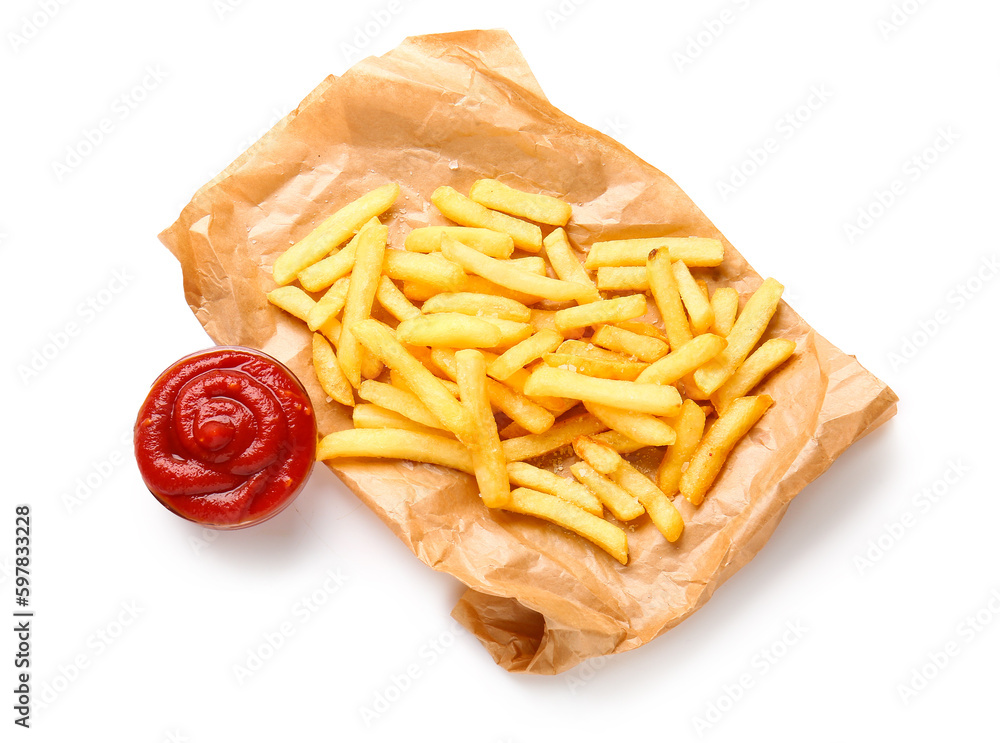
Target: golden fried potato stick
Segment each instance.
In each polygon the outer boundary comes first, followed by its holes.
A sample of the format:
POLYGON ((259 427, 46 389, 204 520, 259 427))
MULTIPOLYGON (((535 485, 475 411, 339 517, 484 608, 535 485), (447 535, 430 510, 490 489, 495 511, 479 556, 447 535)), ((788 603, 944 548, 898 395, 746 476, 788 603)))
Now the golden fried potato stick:
POLYGON ((609 445, 597 439, 586 436, 582 436, 575 438, 572 445, 575 454, 602 475, 609 476, 613 474, 621 464, 622 460, 621 456, 609 445))
POLYGON ((625 522, 633 520, 644 513, 645 509, 636 498, 614 482, 595 470, 587 462, 581 461, 570 466, 571 472, 577 480, 587 487, 619 521, 625 522))
POLYGON ((416 395, 445 427, 462 440, 467 440, 472 431, 472 422, 467 412, 440 380, 403 347, 389 328, 376 320, 366 320, 356 324, 354 335, 367 350, 378 358, 388 367, 399 372, 416 395))
POLYGON ((510 235, 492 230, 472 227, 439 226, 411 229, 405 240, 405 249, 413 252, 428 253, 440 251, 442 238, 446 235, 491 257, 504 259, 509 258, 514 249, 514 242, 510 235))
POLYGON ((767 278, 746 303, 732 330, 726 338, 727 347, 714 358, 696 371, 693 376, 695 383, 704 394, 709 395, 714 392, 728 379, 732 376, 754 347, 765 331, 780 302, 783 286, 772 278, 767 278))
POLYGON ((533 334, 533 328, 530 323, 517 322, 484 315, 478 318, 491 324, 500 331, 500 339, 494 348, 498 351, 502 352, 527 339, 533 334))
POLYGON ((298 273, 298 279, 301 285, 308 291, 317 292, 326 289, 342 278, 347 276, 352 270, 355 262, 357 245, 361 234, 366 228, 382 224, 376 216, 365 223, 343 249, 332 253, 327 257, 307 267, 298 273))
MULTIPOLYGON (((434 191, 431 198, 432 202, 444 216, 460 225, 490 229, 510 235, 516 248, 536 253, 540 251, 542 246, 542 234, 538 226, 501 212, 494 211, 464 196, 450 186, 442 186, 434 191)), ((449 238, 445 235, 442 239, 442 247, 449 238)))
POLYGON ((564 338, 575 339, 581 338, 585 333, 585 328, 579 328, 560 331, 557 329, 555 321, 556 310, 548 310, 535 308, 531 308, 531 324, 535 331, 545 330, 549 330, 560 333, 564 338))
POLYGON ((680 296, 690 319, 690 326, 694 335, 699 335, 708 331, 714 321, 714 312, 708 298, 693 277, 684 262, 679 260, 672 263, 672 268, 680 296))
POLYGON ((645 265, 641 266, 605 266, 597 269, 597 288, 601 291, 624 291, 643 292, 649 290, 649 283, 645 265))
MULTIPOLYGON (((528 430, 538 434, 543 433, 553 426, 555 418, 554 414, 516 390, 492 379, 487 379, 486 385, 487 393, 492 405, 528 430)), ((433 363, 452 379, 457 379, 457 369, 454 350, 438 348, 432 351, 433 363)))
POLYGON ((626 533, 619 527, 615 526, 609 522, 555 496, 527 488, 518 488, 511 493, 510 502, 504 506, 505 510, 538 517, 563 527, 587 539, 607 552, 623 565, 628 563, 628 547, 626 533))
POLYGON ((657 307, 663 320, 670 347, 676 350, 692 339, 693 335, 685 313, 671 264, 669 252, 661 248, 650 254, 647 264, 647 271, 650 289, 657 307))
POLYGON ((672 496, 678 492, 680 479, 685 465, 689 462, 704 434, 706 415, 703 409, 693 400, 685 400, 680 414, 673 422, 676 433, 676 442, 665 451, 657 473, 657 485, 667 496, 672 496))
POLYGON ((491 317, 523 323, 531 321, 531 311, 526 305, 506 297, 466 292, 441 293, 426 299, 420 310, 425 314, 452 312, 475 316, 491 317))
POLYGON ((461 267, 437 253, 424 254, 402 250, 385 250, 383 273, 391 279, 402 281, 419 281, 434 287, 440 291, 451 292, 458 291, 464 286, 466 274, 461 267))
POLYGON ((485 319, 458 313, 439 313, 419 316, 399 323, 396 329, 396 337, 402 343, 419 346, 454 348, 492 348, 501 342, 501 330, 485 319))
POLYGON ((683 518, 668 496, 664 493, 648 478, 625 460, 612 476, 613 481, 636 498, 650 516, 651 521, 669 542, 676 542, 683 532, 684 526, 683 518))
POLYGON ((669 344, 656 338, 626 330, 614 325, 601 325, 591 338, 591 343, 609 350, 619 352, 636 358, 647 363, 653 362, 665 356, 670 350, 669 344))
POLYGON ((314 332, 318 330, 330 319, 336 317, 342 310, 345 304, 350 281, 346 276, 337 281, 310 310, 307 319, 308 328, 314 332))
POLYGON ((676 436, 674 429, 661 419, 649 414, 591 402, 584 402, 585 408, 609 428, 644 446, 664 446, 674 443, 676 436))
POLYGON ((595 402, 623 409, 665 416, 675 415, 680 411, 681 403, 680 395, 674 387, 618 380, 600 379, 553 367, 541 366, 533 371, 525 387, 525 393, 530 396, 554 395, 591 402, 595 402))
POLYGON ((556 329, 562 332, 591 325, 620 322, 643 316, 647 310, 646 297, 640 293, 611 299, 594 301, 557 311, 555 315, 556 329))
MULTIPOLYGON (((567 234, 563 228, 559 227, 544 238, 543 243, 546 256, 559 279, 587 286, 593 287, 593 281, 578 259, 569 242, 567 234)), ((578 303, 598 301, 602 298, 596 287, 585 297, 577 299, 578 303)))
POLYGON ((590 414, 584 414, 562 420, 543 433, 506 439, 503 443, 504 452, 508 462, 528 460, 557 450, 569 445, 577 436, 595 434, 605 430, 606 426, 590 414))
POLYGON ((314 369, 321 387, 326 394, 335 401, 344 405, 351 406, 355 404, 353 389, 341 370, 334 351, 330 343, 321 335, 315 332, 312 342, 312 354, 314 369))
POLYGON ((643 448, 643 445, 616 431, 610 430, 602 432, 593 435, 592 438, 611 447, 620 454, 630 454, 643 448))
POLYGON ((703 365, 719 354, 726 346, 726 340, 709 332, 698 336, 647 367, 639 375, 636 381, 660 384, 672 384, 703 365))
POLYGON ((512 261, 501 261, 484 255, 445 236, 442 240, 442 252, 446 257, 462 266, 467 271, 480 276, 495 284, 522 293, 557 301, 568 301, 587 296, 591 289, 583 284, 577 284, 534 274, 511 265, 512 261))
POLYGON ((384 429, 348 429, 329 434, 319 442, 316 457, 318 461, 338 458, 371 457, 401 459, 444 466, 471 474, 475 474, 469 449, 455 439, 406 430, 384 429))
POLYGON ((568 478, 559 476, 547 470, 539 468, 524 462, 512 462, 507 464, 508 473, 511 484, 529 488, 559 497, 597 516, 603 516, 603 507, 598 498, 585 487, 576 481, 568 478))
POLYGON ((388 235, 387 227, 380 224, 367 224, 361 232, 357 245, 356 257, 343 313, 342 329, 338 349, 338 359, 346 377, 356 389, 360 385, 362 377, 373 378, 381 372, 381 366, 366 361, 366 354, 353 333, 353 326, 370 317, 371 311, 381 274, 388 235))
MULTIPOLYGON (((421 310, 415 307, 404 295, 391 279, 384 275, 380 278, 376 293, 376 299, 385 310, 399 321, 410 319, 421 316, 421 310)), ((331 290, 336 288, 336 284, 331 290)))
POLYGON ((720 287, 714 291, 711 297, 711 303, 715 318, 710 332, 723 337, 727 336, 735 323, 739 307, 739 293, 733 287, 720 287))
POLYGON ((504 381, 528 364, 556 348, 562 343, 563 339, 559 333, 551 330, 542 330, 514 345, 489 364, 488 374, 496 380, 504 381))
POLYGON ((713 267, 722 264, 724 249, 720 240, 701 237, 669 238, 645 238, 597 242, 592 245, 585 264, 587 269, 596 269, 609 266, 646 266, 648 255, 654 250, 662 250, 669 253, 672 261, 682 260, 688 267, 713 267))
POLYGON ((308 321, 308 316, 317 303, 309 295, 298 287, 286 286, 268 292, 267 298, 270 303, 297 318, 304 321, 308 321))
POLYGON ((765 377, 782 364, 794 353, 796 346, 795 342, 782 338, 775 338, 767 341, 748 357, 728 381, 710 397, 715 408, 720 414, 724 412, 735 398, 744 396, 760 383, 765 377))
POLYGON ((285 251, 275 262, 273 269, 274 280, 279 286, 291 283, 302 270, 318 261, 357 232, 371 219, 383 213, 393 205, 399 193, 399 186, 393 182, 371 191, 345 206, 326 219, 304 238, 285 251))
POLYGON ((507 463, 502 450, 498 432, 487 393, 486 362, 481 352, 471 349, 457 351, 454 358, 457 370, 457 382, 462 402, 473 422, 473 436, 464 442, 470 450, 477 481, 484 504, 492 509, 502 507, 510 500, 510 487, 507 470, 507 463))
POLYGON ((444 428, 439 418, 431 412, 427 406, 412 392, 401 389, 393 385, 373 380, 364 380, 358 388, 358 394, 361 398, 379 406, 399 414, 413 421, 428 427, 438 429, 444 428))
POLYGON ((694 505, 700 504, 721 470, 734 446, 746 434, 773 403, 772 398, 766 395, 751 396, 734 399, 727 409, 710 427, 692 456, 688 467, 681 476, 679 487, 681 494, 694 505))
POLYGON ((645 368, 643 363, 628 361, 612 361, 585 356, 565 353, 546 353, 543 357, 544 362, 550 366, 575 371, 588 376, 612 379, 634 381, 645 368))
POLYGON ((532 221, 553 226, 563 226, 569 221, 572 211, 570 204, 551 196, 529 193, 512 188, 494 179, 481 179, 472 184, 469 195, 472 200, 486 207, 532 221))
POLYGON ((450 438, 454 438, 453 434, 444 429, 425 426, 399 413, 372 403, 360 403, 354 406, 352 419, 355 429, 389 429, 406 430, 414 432, 450 438))

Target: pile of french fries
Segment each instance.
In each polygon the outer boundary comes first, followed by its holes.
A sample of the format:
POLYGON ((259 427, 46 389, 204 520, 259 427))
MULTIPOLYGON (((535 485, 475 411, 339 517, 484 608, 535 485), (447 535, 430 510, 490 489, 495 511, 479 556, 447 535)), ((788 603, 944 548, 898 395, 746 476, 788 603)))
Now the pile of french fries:
POLYGON ((696 272, 722 263, 724 246, 717 238, 646 238, 593 243, 582 264, 563 229, 573 215, 570 204, 550 196, 526 193, 490 179, 475 182, 468 197, 446 185, 433 192, 432 203, 453 225, 410 230, 401 249, 388 247, 388 228, 378 220, 397 201, 399 185, 387 183, 343 207, 275 260, 269 302, 305 322, 313 335, 313 362, 319 382, 331 400, 353 408, 354 429, 332 433, 321 440, 316 458, 389 457, 446 466, 475 475, 484 505, 551 521, 595 543, 624 565, 629 560, 625 524, 646 515, 669 542, 677 541, 685 526, 673 500, 679 494, 695 505, 701 504, 733 448, 773 403, 768 395, 750 395, 753 388, 794 353, 795 343, 775 337, 757 347, 778 305, 783 286, 768 278, 742 306, 736 289, 721 286, 712 292, 696 272), (645 447, 665 447, 655 482, 622 457, 645 447), (570 447, 577 458, 566 478, 538 464, 570 447), (663 330, 643 320, 651 300, 662 318, 663 330))

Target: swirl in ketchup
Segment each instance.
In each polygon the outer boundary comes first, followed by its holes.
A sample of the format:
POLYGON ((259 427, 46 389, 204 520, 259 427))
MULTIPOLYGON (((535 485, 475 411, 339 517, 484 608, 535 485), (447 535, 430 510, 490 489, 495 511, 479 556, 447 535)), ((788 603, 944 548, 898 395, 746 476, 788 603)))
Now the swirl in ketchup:
POLYGON ((134 434, 136 458, 145 485, 166 508, 185 518, 213 528, 242 528, 273 517, 293 500, 310 473, 315 457, 317 433, 316 422, 307 393, 290 370, 268 355, 248 348, 220 347, 188 355, 169 368, 156 380, 139 413, 134 434))

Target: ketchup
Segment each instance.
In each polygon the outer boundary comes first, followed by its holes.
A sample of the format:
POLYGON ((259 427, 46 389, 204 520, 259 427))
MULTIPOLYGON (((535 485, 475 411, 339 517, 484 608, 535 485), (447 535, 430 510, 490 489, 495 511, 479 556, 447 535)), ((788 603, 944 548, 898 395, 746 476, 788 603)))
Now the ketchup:
POLYGON ((237 347, 218 347, 186 356, 162 373, 154 383, 138 415, 134 432, 135 454, 141 475, 150 492, 167 508, 185 519, 216 528, 240 528, 256 524, 277 514, 292 501, 309 476, 315 458, 317 426, 308 395, 291 371, 272 357, 252 349, 237 347))

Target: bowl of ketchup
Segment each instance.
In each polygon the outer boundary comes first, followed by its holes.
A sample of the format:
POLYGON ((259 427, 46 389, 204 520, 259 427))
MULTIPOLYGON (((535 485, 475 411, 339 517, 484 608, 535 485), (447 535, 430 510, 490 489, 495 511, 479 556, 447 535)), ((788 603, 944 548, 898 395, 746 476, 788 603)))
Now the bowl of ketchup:
POLYGON ((135 457, 147 489, 168 509, 183 518, 211 528, 232 529, 248 527, 273 517, 290 504, 307 480, 315 460, 317 425, 308 394, 291 371, 269 355, 252 349, 240 347, 215 347, 183 357, 157 377, 139 412, 134 429, 135 457))

